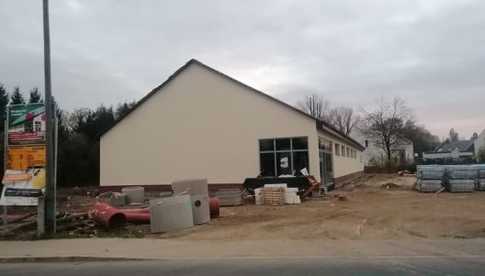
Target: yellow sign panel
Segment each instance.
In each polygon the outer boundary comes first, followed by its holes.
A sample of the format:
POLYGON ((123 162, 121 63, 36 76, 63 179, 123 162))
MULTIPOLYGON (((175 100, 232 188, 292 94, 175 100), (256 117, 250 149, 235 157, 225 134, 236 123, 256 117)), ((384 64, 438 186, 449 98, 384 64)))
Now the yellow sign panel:
POLYGON ((38 167, 45 167, 46 162, 45 161, 46 148, 45 145, 33 145, 29 146, 10 146, 8 150, 8 158, 7 169, 16 170, 26 170, 27 168, 38 167))

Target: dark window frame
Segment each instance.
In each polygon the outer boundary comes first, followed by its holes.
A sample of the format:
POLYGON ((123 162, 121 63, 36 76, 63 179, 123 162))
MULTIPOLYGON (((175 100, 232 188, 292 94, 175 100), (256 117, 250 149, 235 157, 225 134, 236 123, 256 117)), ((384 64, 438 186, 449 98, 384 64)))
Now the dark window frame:
POLYGON ((266 154, 273 153, 274 159, 274 170, 273 168, 274 175, 271 177, 278 177, 278 168, 279 168, 277 156, 278 153, 290 153, 290 169, 289 167, 291 173, 297 173, 295 170, 294 153, 303 152, 307 152, 307 169, 310 173, 310 162, 308 138, 307 136, 296 136, 294 137, 280 137, 268 138, 258 139, 259 161, 260 170, 260 174, 262 173, 261 160, 261 155, 266 154), (293 139, 300 139, 302 138, 306 139, 306 149, 293 149, 293 139), (276 146, 276 140, 282 140, 285 139, 289 139, 290 149, 278 150, 276 146), (273 150, 261 150, 261 142, 267 140, 273 140, 273 150))

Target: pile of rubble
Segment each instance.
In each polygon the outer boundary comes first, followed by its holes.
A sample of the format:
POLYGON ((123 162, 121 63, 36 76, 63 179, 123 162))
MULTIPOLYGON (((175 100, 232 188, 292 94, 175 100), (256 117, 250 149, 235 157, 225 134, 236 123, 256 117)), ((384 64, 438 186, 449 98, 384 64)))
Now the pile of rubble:
MULTIPOLYGON (((17 215, 7 215, 7 223, 0 226, 0 239, 9 239, 13 238, 20 239, 32 239, 37 237, 37 213, 33 212, 29 212, 29 213, 17 215)), ((61 212, 56 215, 56 225, 57 223, 56 231, 59 233, 64 233, 68 236, 84 236, 89 237, 96 236, 97 232, 95 222, 89 218, 88 213, 65 213, 61 212)))

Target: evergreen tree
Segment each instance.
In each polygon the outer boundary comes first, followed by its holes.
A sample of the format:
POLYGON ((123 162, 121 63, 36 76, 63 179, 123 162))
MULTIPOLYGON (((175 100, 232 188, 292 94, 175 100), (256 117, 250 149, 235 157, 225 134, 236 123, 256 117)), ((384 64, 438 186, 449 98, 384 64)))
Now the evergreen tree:
POLYGON ((130 112, 132 108, 136 105, 136 102, 134 101, 132 102, 126 102, 118 105, 118 106, 116 109, 115 114, 114 114, 116 119, 120 119, 119 118, 124 116, 125 115, 129 112, 130 112))
POLYGON ((42 100, 41 95, 38 88, 36 87, 34 87, 30 92, 29 103, 42 103, 42 100))
POLYGON ((3 124, 6 117, 6 108, 8 104, 9 100, 9 96, 4 86, 0 82, 0 123, 2 127, 1 126, 0 131, 3 131, 3 124))
MULTIPOLYGON (((4 131, 6 115, 8 102, 9 102, 9 97, 7 92, 4 86, 0 82, 0 142, 3 146, 4 140, 4 131)), ((0 147, 0 156, 4 157, 4 147, 0 147)), ((3 168, 4 164, 4 158, 0 158, 0 167, 3 168)), ((2 175, 3 171, 2 172, 1 170, 0 175, 2 175)))
POLYGON ((11 104, 25 104, 25 101, 22 94, 21 93, 19 87, 17 87, 19 86, 15 87, 13 92, 11 96, 10 103, 11 104))

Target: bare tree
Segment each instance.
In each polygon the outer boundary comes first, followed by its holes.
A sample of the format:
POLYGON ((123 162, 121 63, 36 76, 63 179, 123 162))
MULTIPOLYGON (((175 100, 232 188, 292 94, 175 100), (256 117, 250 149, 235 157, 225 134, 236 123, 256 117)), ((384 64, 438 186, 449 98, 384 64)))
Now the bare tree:
POLYGON ((365 112, 365 119, 363 122, 363 133, 373 141, 374 141, 376 147, 381 148, 386 154, 387 167, 391 166, 392 151, 396 145, 401 145, 406 141, 405 134, 405 123, 412 118, 410 110, 407 107, 404 101, 400 98, 396 97, 390 102, 381 99, 373 111, 365 112))
POLYGON ((298 103, 298 107, 305 112, 314 117, 321 120, 326 120, 330 107, 330 103, 322 98, 322 97, 315 94, 306 97, 304 101, 298 103))
POLYGON ((330 124, 334 126, 339 130, 346 135, 350 135, 352 130, 360 121, 360 116, 354 112, 354 108, 341 106, 341 107, 332 108, 329 113, 328 119, 330 124))

